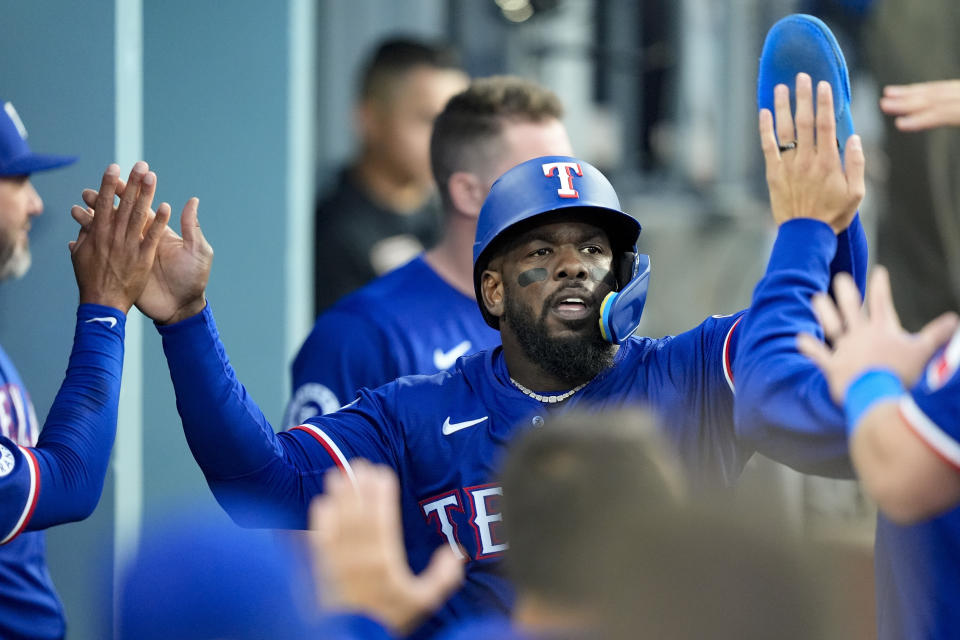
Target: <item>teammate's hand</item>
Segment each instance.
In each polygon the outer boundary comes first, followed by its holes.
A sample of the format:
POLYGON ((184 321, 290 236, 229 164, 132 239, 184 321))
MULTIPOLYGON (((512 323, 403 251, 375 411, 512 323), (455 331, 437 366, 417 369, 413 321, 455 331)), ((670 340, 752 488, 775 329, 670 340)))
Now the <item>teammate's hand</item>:
POLYGON ((929 323, 918 334, 911 334, 902 328, 893 304, 887 270, 878 266, 871 275, 868 289, 866 306, 861 307, 859 293, 853 280, 847 273, 840 273, 835 278, 833 287, 836 303, 824 292, 813 297, 813 306, 826 337, 833 345, 832 349, 810 334, 798 334, 797 343, 799 351, 814 361, 827 378, 834 401, 842 405, 848 386, 868 368, 887 368, 896 373, 906 388, 911 388, 917 381, 927 363, 939 347, 948 341, 958 325, 958 316, 953 313, 946 313, 929 323))
POLYGON ((436 551, 426 569, 417 576, 411 572, 404 549, 399 506, 400 500, 397 477, 390 469, 358 460, 351 462, 356 480, 355 485, 336 468, 324 476, 324 493, 311 504, 311 541, 321 604, 327 610, 360 612, 377 620, 399 635, 406 635, 424 618, 438 609, 463 581, 464 567, 451 548, 445 545, 436 551))
POLYGON ((118 205, 114 206, 118 186, 121 182, 117 164, 111 164, 104 173, 99 191, 91 193, 89 212, 78 206, 71 209, 90 215, 89 224, 81 228, 76 240, 68 243, 78 285, 81 303, 96 303, 116 308, 126 313, 143 291, 153 268, 160 240, 168 229, 170 210, 169 205, 161 205, 155 215, 150 210, 156 187, 156 176, 142 160, 133 166, 118 205))
POLYGON ((816 119, 814 113, 810 75, 799 73, 796 82, 796 115, 791 114, 788 86, 776 85, 774 92, 774 106, 776 113, 776 137, 772 115, 768 109, 760 110, 759 121, 761 144, 765 159, 767 181, 774 220, 778 225, 795 218, 811 218, 826 222, 837 234, 847 228, 853 219, 865 191, 864 172, 865 163, 860 137, 853 135, 848 138, 845 151, 845 169, 841 162, 836 140, 836 129, 831 86, 825 81, 818 83, 816 119), (780 150, 777 139, 785 147, 796 146, 780 150))
POLYGON ((895 126, 902 131, 919 131, 944 126, 960 126, 960 80, 945 80, 943 81, 925 82, 906 85, 891 85, 885 86, 880 102, 881 111, 889 115, 895 116, 895 126))
MULTIPOLYGON (((213 249, 204 237, 198 222, 198 198, 191 198, 183 208, 181 216, 182 237, 168 227, 164 231, 157 246, 155 262, 141 294, 135 301, 139 310, 159 324, 171 324, 195 315, 203 310, 206 303, 205 290, 209 277, 213 256, 213 249)), ((94 221, 94 210, 75 207, 71 214, 84 230, 94 221)), ((87 188, 82 195, 84 202, 91 208, 97 193, 87 188)), ((166 203, 162 203, 156 214, 148 210, 146 224, 164 208, 169 219, 170 206, 166 203)), ((117 193, 124 193, 126 186, 120 180, 117 187, 117 193)))

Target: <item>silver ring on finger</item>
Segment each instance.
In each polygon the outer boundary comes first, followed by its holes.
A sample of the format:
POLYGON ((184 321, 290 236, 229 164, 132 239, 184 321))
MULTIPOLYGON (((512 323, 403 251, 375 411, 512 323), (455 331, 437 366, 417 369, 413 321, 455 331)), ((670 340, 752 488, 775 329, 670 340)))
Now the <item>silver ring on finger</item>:
POLYGON ((777 145, 781 153, 786 151, 793 150, 797 149, 797 143, 794 139, 794 141, 790 141, 784 144, 777 145))

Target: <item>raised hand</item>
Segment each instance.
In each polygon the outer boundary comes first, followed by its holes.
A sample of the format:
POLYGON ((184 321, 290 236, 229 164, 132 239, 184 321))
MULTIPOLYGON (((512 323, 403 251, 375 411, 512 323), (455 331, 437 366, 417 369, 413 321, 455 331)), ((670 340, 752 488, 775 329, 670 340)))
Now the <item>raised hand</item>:
POLYGON ((774 106, 776 113, 776 136, 774 132, 773 116, 767 108, 760 111, 759 127, 766 168, 766 176, 774 219, 777 225, 794 218, 810 218, 824 221, 838 234, 851 223, 865 192, 864 172, 865 162, 860 137, 854 134, 848 138, 845 151, 846 167, 842 165, 836 139, 836 128, 831 86, 823 80, 817 86, 817 111, 814 117, 811 77, 801 72, 796 79, 796 115, 791 113, 788 86, 776 85, 774 92, 774 106))
POLYGON ((895 126, 902 131, 919 131, 944 126, 960 126, 960 80, 944 80, 903 85, 889 85, 885 87, 880 102, 881 111, 889 115, 895 116, 895 126))
POLYGON ((114 206, 118 185, 122 184, 119 178, 119 167, 113 163, 106 169, 98 192, 91 192, 91 212, 75 205, 73 209, 91 216, 89 224, 81 228, 77 240, 69 243, 81 303, 93 303, 114 307, 126 313, 143 291, 154 264, 159 242, 166 232, 170 214, 170 207, 161 205, 155 215, 150 210, 156 187, 156 176, 142 160, 134 165, 118 205, 114 206))
POLYGON ((945 313, 929 323, 916 334, 911 334, 902 328, 893 304, 887 269, 877 266, 871 275, 868 289, 866 306, 861 307, 859 292, 852 278, 846 272, 836 275, 833 288, 836 303, 824 292, 813 298, 813 306, 826 337, 832 344, 831 348, 810 334, 800 334, 796 340, 799 351, 814 361, 827 378, 833 400, 842 405, 848 386, 861 374, 870 368, 886 368, 896 373, 906 388, 912 387, 937 349, 949 340, 959 323, 955 313, 945 313))
MULTIPOLYGON (((203 310, 206 303, 205 290, 209 277, 213 256, 213 249, 204 237, 198 221, 198 198, 190 198, 181 213, 181 225, 182 237, 168 227, 161 236, 156 251, 156 260, 141 294, 136 300, 136 306, 146 315, 160 324, 171 324, 195 315, 203 310)), ((71 214, 85 230, 94 220, 93 210, 75 207, 71 214)), ((87 189, 82 194, 83 200, 90 207, 95 201, 97 192, 87 189)), ((163 202, 155 213, 148 211, 147 222, 165 208, 169 218, 170 206, 163 202)), ((124 193, 125 185, 120 182, 117 192, 124 193)))
POLYGON ((390 469, 358 460, 351 462, 356 479, 354 484, 335 468, 324 476, 324 494, 316 499, 311 507, 311 539, 322 606, 331 610, 361 612, 376 619, 398 634, 405 635, 422 619, 440 607, 462 582, 464 572, 462 564, 452 549, 446 545, 436 551, 426 569, 417 576, 411 572, 404 550, 400 517, 400 498, 397 478, 390 469))

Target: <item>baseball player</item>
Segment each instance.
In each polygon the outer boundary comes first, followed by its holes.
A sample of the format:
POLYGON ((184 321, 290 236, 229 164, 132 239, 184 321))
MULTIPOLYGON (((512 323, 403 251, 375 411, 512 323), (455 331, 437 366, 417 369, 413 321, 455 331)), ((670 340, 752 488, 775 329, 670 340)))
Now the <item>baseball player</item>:
MULTIPOLYGON (((185 236, 168 266, 177 266, 178 279, 164 280, 167 269, 153 272, 159 283, 139 300, 141 308, 158 323, 188 443, 218 501, 240 524, 305 528, 310 499, 323 491, 322 471, 336 466, 350 477, 352 457, 390 466, 400 477, 404 535, 410 567, 420 572, 443 543, 468 562, 465 586, 416 633, 420 637, 455 619, 483 612, 509 610, 512 594, 497 565, 507 546, 501 530, 500 487, 492 480, 503 449, 517 431, 538 427, 549 413, 577 408, 597 412, 641 403, 656 411, 693 482, 732 483, 753 451, 761 451, 805 471, 848 474, 843 413, 832 404, 821 372, 796 351, 794 334, 816 329, 808 298, 827 287, 838 243, 863 248, 863 239, 847 233, 863 192, 863 155, 856 135, 847 142, 845 175, 835 144, 815 146, 811 78, 801 73, 797 85, 797 153, 768 158, 772 210, 780 228, 767 275, 759 282, 750 311, 708 319, 685 334, 659 339, 633 337, 645 300, 650 261, 635 252, 640 225, 622 210, 612 186, 598 170, 574 157, 550 156, 529 160, 508 171, 493 186, 480 213, 474 253, 474 287, 483 318, 500 331, 503 346, 464 358, 451 371, 429 376, 409 376, 372 390, 363 389, 349 405, 277 435, 235 377, 204 296, 211 250, 194 218, 184 224, 185 236), (733 379, 744 386, 734 407, 733 379), (783 413, 792 416, 790 425, 780 423, 783 413), (788 384, 804 393, 782 391, 788 384)), ((829 84, 820 86, 817 140, 835 140, 836 132, 829 84)), ((788 91, 776 92, 781 136, 792 132, 788 91)), ((764 147, 779 155, 769 112, 764 112, 764 147)), ((866 255, 854 252, 862 270, 866 255)))
POLYGON ((859 293, 849 280, 838 275, 834 284, 835 303, 826 295, 818 295, 813 302, 832 349, 810 335, 799 336, 799 348, 820 366, 829 381, 834 400, 846 410, 852 460, 867 491, 880 506, 876 545, 876 578, 880 636, 884 638, 954 638, 960 628, 960 615, 955 606, 960 587, 960 507, 960 423, 957 418, 960 407, 960 335, 955 314, 948 313, 927 324, 918 334, 909 334, 902 328, 893 305, 887 271, 878 267, 872 275, 866 305, 861 310, 859 293))
POLYGON ((468 89, 453 97, 434 123, 431 146, 433 169, 445 211, 445 231, 439 245, 343 299, 320 316, 292 365, 293 394, 284 420, 287 427, 295 426, 315 415, 334 411, 354 398, 361 387, 374 388, 405 375, 421 373, 429 374, 451 369, 459 357, 497 346, 501 338, 478 313, 473 289, 470 247, 475 237, 477 216, 493 181, 512 166, 536 156, 573 154, 562 120, 562 104, 553 92, 520 78, 503 76, 475 80, 468 89))
MULTIPOLYGON (((155 190, 156 177, 142 161, 133 167, 118 207, 112 205, 119 184, 119 167, 111 165, 104 175, 97 209, 105 213, 69 243, 80 296, 73 347, 65 376, 42 431, 38 430, 34 409, 20 377, 7 355, 0 349, 0 546, 0 635, 4 640, 62 638, 66 632, 63 611, 46 567, 43 528, 88 517, 98 503, 115 434, 122 367, 125 315, 143 288, 154 261, 156 248, 169 216, 169 205, 162 204, 141 241, 141 235, 155 190), (113 234, 113 229, 127 229, 127 233, 113 234)), ((42 213, 42 202, 28 178, 31 173, 70 164, 74 158, 33 154, 25 141, 26 134, 11 104, 7 102, 0 116, 0 267, 4 279, 24 274, 30 262, 27 234, 31 218, 42 213)))

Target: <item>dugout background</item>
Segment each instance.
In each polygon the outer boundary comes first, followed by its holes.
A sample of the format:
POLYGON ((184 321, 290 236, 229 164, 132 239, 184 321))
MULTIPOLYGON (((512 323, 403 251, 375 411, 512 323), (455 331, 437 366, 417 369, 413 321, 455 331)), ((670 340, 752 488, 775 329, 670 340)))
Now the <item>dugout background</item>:
MULTIPOLYGON (((398 32, 447 37, 459 46, 470 74, 520 73, 552 87, 563 100, 576 153, 610 171, 625 204, 643 223, 642 249, 652 254, 654 270, 643 332, 654 336, 684 330, 713 313, 729 313, 747 305, 772 237, 755 131, 756 61, 767 26, 800 4, 792 0, 555 0, 532 3, 539 11, 523 22, 511 22, 493 0, 238 0, 228 3, 205 0, 91 0, 81 3, 53 0, 41 2, 4 2, 0 48, 0 98, 13 101, 27 125, 34 150, 81 155, 70 168, 34 176, 46 208, 30 233, 35 263, 25 279, 0 286, 0 341, 20 370, 43 422, 66 367, 77 295, 66 245, 77 232, 68 212, 83 186, 95 186, 106 163, 117 160, 125 171, 141 156, 159 173, 161 196, 178 210, 190 195, 200 196, 200 220, 217 254, 208 296, 237 373, 272 421, 279 422, 289 390, 289 363, 311 324, 312 198, 353 150, 349 115, 359 61, 381 36, 398 32)), ((117 446, 101 504, 90 521, 60 527, 48 533, 49 565, 67 610, 71 638, 81 640, 110 637, 112 573, 117 560, 134 549, 142 528, 189 503, 223 519, 185 445, 158 336, 149 322, 134 313, 128 321, 126 357, 117 446)), ((861 555, 869 553, 872 517, 853 485, 822 484, 758 462, 744 494, 802 533, 849 539, 861 555)), ((876 125, 867 83, 853 86, 858 127, 868 140, 876 125)), ((862 209, 870 226, 870 202, 862 209)))

